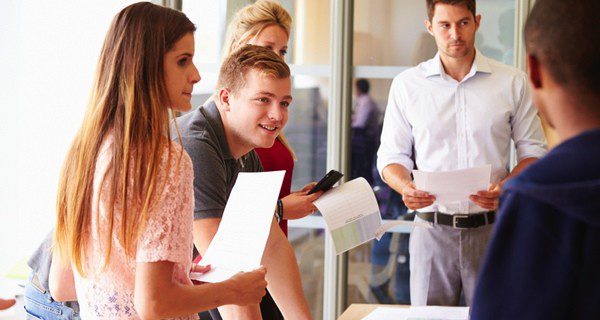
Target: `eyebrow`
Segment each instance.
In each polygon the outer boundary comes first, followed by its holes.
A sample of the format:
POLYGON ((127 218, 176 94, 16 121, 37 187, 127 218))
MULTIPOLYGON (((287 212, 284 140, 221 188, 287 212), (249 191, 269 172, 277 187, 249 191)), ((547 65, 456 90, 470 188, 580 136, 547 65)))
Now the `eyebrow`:
MULTIPOLYGON (((271 41, 264 41, 264 43, 270 45, 274 45, 275 43, 271 41)), ((286 48, 289 46, 287 45, 286 45, 281 48, 286 48)))
MULTIPOLYGON (((260 91, 262 92, 258 92, 257 95, 266 95, 270 97, 274 98, 278 97, 276 95, 270 92, 266 91, 260 91)), ((287 95, 282 97, 282 100, 293 100, 293 97, 291 95, 287 95)))
MULTIPOLYGON (((467 20, 471 21, 469 20, 471 20, 470 17, 464 17, 460 19, 456 22, 461 22, 467 20)), ((448 21, 441 20, 443 21, 438 21, 438 24, 440 24, 451 23, 448 21)))

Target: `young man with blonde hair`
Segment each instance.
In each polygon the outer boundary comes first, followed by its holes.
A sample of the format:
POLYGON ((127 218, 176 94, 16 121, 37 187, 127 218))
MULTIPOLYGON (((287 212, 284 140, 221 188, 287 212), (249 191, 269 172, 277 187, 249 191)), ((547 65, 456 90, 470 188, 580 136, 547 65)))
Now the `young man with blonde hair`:
MULTIPOLYGON (((286 63, 276 54, 267 48, 247 44, 234 52, 224 60, 220 70, 216 99, 177 119, 184 147, 192 159, 194 171, 194 193, 195 199, 194 222, 194 243, 200 254, 204 254, 217 230, 228 198, 239 172, 262 172, 262 165, 253 149, 270 147, 287 122, 289 106, 292 100, 290 70, 286 63)), ((307 319, 311 317, 307 302, 303 294, 298 265, 292 248, 274 217, 262 262, 267 269, 268 292, 272 297, 271 303, 265 302, 250 307, 228 306, 219 308, 220 316, 225 319, 279 319, 282 315, 287 319, 307 319)))

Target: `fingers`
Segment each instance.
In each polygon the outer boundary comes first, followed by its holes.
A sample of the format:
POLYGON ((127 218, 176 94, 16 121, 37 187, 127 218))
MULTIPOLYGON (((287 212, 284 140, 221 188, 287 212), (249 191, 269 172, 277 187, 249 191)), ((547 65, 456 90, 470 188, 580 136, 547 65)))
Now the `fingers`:
POLYGON ((401 193, 403 197, 411 197, 424 198, 428 198, 433 197, 428 193, 424 191, 418 190, 415 188, 414 183, 408 183, 401 191, 401 193))
POLYGON ((259 272, 260 274, 261 272, 264 277, 266 275, 266 271, 267 271, 266 267, 261 265, 260 267, 254 270, 255 271, 259 272))
POLYGON ((317 183, 318 182, 312 182, 304 186, 301 190, 303 192, 307 192, 311 190, 317 183))
POLYGON ((324 192, 325 191, 319 191, 310 195, 306 195, 307 198, 305 199, 308 201, 312 204, 312 202, 318 199, 324 192))
POLYGON ((4 299, 0 299, 0 310, 4 310, 9 308, 13 306, 16 302, 16 300, 14 299, 10 299, 6 300, 4 299))
POLYGON ((191 269, 191 272, 200 273, 205 273, 211 270, 211 265, 203 266, 197 265, 193 265, 191 269))
POLYGON ((474 195, 470 195, 469 199, 484 209, 493 210, 497 209, 499 203, 498 198, 498 197, 493 198, 483 197, 474 195))
POLYGON ((404 200, 406 207, 412 210, 420 209, 428 206, 433 205, 434 201, 432 200, 414 201, 404 200))
POLYGON ((493 210, 497 209, 499 202, 499 198, 501 191, 500 185, 494 184, 490 184, 490 185, 487 191, 478 191, 477 194, 469 196, 469 199, 481 207, 488 210, 493 210))

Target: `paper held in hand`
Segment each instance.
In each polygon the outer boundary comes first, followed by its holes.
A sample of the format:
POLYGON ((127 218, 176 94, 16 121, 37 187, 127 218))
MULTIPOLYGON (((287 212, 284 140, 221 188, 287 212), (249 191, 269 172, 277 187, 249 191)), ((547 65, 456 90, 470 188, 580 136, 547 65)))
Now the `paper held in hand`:
POLYGON ((426 227, 432 227, 427 223, 400 220, 387 223, 382 225, 382 221, 378 205, 374 194, 368 182, 363 178, 357 178, 332 189, 326 192, 318 199, 314 203, 324 217, 327 228, 331 234, 336 249, 337 255, 358 246, 375 238, 380 239, 385 231, 397 225, 404 225, 426 227))
POLYGON ((435 203, 445 205, 462 201, 468 201, 469 195, 475 194, 479 191, 488 190, 490 182, 491 170, 491 165, 487 165, 473 168, 452 171, 438 172, 428 172, 417 170, 413 170, 414 181, 416 189, 427 192, 436 197, 435 203))
POLYGON ((211 265, 211 270, 205 274, 193 273, 189 274, 191 279, 206 282, 218 282, 226 280, 240 271, 250 271, 256 269, 260 266, 262 257, 269 234, 277 202, 285 171, 275 171, 271 172, 247 173, 239 173, 226 205, 218 230, 201 261, 201 265, 211 265))

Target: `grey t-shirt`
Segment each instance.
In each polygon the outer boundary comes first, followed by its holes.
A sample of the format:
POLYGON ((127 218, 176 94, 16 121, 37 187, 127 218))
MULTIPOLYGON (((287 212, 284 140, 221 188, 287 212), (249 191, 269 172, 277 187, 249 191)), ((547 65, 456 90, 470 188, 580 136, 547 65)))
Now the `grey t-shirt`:
MULTIPOLYGON (((222 120, 216 105, 212 100, 206 104, 176 119, 178 128, 181 134, 182 142, 184 148, 192 160, 194 172, 194 192, 195 200, 194 219, 215 218, 222 217, 224 209, 239 172, 259 172, 263 169, 256 153, 252 151, 238 159, 234 159, 228 145, 222 120)), ((177 142, 178 137, 174 126, 171 126, 171 138, 177 142)))

